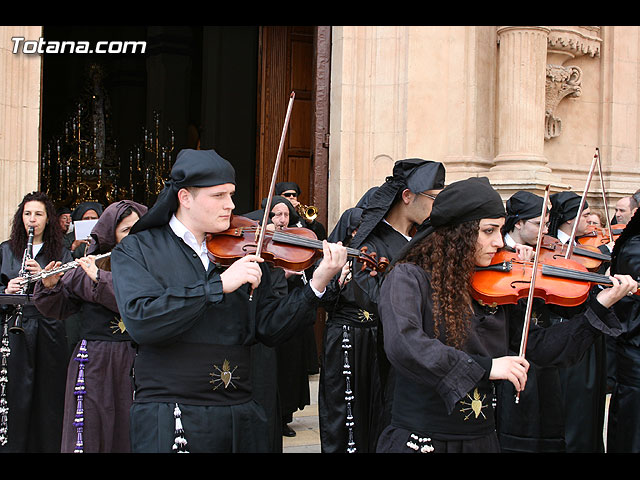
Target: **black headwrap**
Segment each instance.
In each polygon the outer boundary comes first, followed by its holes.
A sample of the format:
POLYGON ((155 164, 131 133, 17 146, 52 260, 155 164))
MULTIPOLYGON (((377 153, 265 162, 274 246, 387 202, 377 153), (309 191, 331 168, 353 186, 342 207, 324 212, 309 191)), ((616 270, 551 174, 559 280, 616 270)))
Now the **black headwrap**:
POLYGON ((378 223, 383 219, 394 203, 399 194, 407 187, 416 194, 428 190, 438 190, 444 188, 445 170, 443 163, 414 158, 395 162, 392 176, 386 178, 385 183, 378 187, 368 200, 368 206, 363 209, 361 222, 357 232, 351 244, 353 248, 358 248, 365 240, 378 223))
POLYGON ((130 207, 141 217, 148 211, 147 207, 130 200, 122 200, 111 204, 106 208, 91 231, 91 242, 88 249, 88 253, 93 255, 105 253, 111 251, 116 244, 116 238, 115 234, 118 223, 122 214, 130 207))
POLYGON ((377 186, 369 189, 360 199, 355 206, 344 211, 327 239, 330 243, 336 243, 340 240, 345 246, 352 241, 352 234, 359 226, 362 216, 363 210, 367 207, 372 196, 377 191, 378 187, 377 186))
MULTIPOLYGON (((553 237, 557 237, 558 228, 567 221, 575 219, 578 213, 581 200, 580 196, 574 192, 570 191, 556 193, 550 196, 551 207, 548 234, 553 237)), ((585 200, 584 209, 588 208, 588 204, 585 200)))
POLYGON ((226 184, 236 184, 235 171, 232 165, 213 150, 200 150, 186 149, 179 152, 170 174, 170 178, 165 183, 164 189, 160 193, 154 205, 134 226, 131 231, 132 234, 151 228, 167 224, 178 207, 177 193, 181 188, 190 187, 208 187, 226 184))
POLYGON ((72 212, 70 208, 65 206, 61 206, 63 207, 59 207, 56 211, 56 215, 59 217, 64 214, 71 214, 72 212))
POLYGON ((516 223, 520 220, 527 220, 533 218, 540 217, 542 213, 544 198, 530 192, 524 191, 518 191, 506 201, 506 215, 505 224, 502 232, 507 233, 512 231, 516 223))
POLYGON ((411 240, 402 250, 392 262, 392 265, 403 259, 414 246, 422 241, 439 227, 456 225, 464 222, 486 218, 500 218, 506 215, 502 200, 497 191, 493 189, 486 177, 471 177, 471 178, 453 183, 443 189, 437 196, 433 204, 431 215, 419 228, 411 240))
POLYGON ((82 202, 75 208, 72 214, 72 219, 75 223, 75 221, 81 221, 84 214, 88 211, 93 210, 97 213, 98 217, 100 217, 103 211, 103 205, 97 202, 82 202))
POLYGON ((474 177, 453 183, 439 193, 433 204, 430 220, 432 226, 436 228, 443 226, 451 226, 474 220, 505 217, 506 213, 502 200, 499 194, 490 184, 486 177, 474 177))
POLYGON ((300 196, 301 190, 297 183, 293 182, 279 182, 275 184, 274 193, 276 195, 280 195, 284 192, 290 190, 295 190, 298 196, 300 196))
MULTIPOLYGON (((275 194, 272 198, 270 213, 268 219, 268 223, 270 223, 273 216, 272 210, 275 205, 282 203, 289 209, 289 222, 288 226, 296 226, 300 219, 296 210, 287 198, 275 194)), ((263 198, 260 209, 241 215, 243 216, 261 223, 264 217, 264 211, 268 198, 263 198)))

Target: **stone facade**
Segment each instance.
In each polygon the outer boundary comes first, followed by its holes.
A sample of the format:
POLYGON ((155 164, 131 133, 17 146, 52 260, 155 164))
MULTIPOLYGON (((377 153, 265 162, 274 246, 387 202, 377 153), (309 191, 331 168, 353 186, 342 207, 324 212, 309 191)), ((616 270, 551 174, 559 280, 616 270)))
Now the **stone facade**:
MULTIPOLYGON (((597 147, 599 153, 610 214, 617 199, 640 188, 638 173, 639 124, 638 79, 640 26, 342 26, 333 28, 329 210, 329 224, 336 221, 340 212, 354 204, 369 187, 382 183, 397 159, 416 157, 441 161, 446 165, 448 183, 474 175, 486 176, 505 198, 520 189, 541 193, 548 184, 553 192, 572 189, 582 195, 597 147)), ((600 179, 596 172, 589 187, 589 204, 599 208, 603 205, 600 179)))
MULTIPOLYGON (((505 199, 520 188, 540 193, 549 184, 552 192, 570 189, 582 194, 595 151, 599 150, 610 213, 617 199, 640 188, 638 150, 640 146, 640 101, 639 96, 640 26, 336 26, 332 28, 328 212, 328 227, 370 187, 382 183, 397 159, 419 157, 444 162, 449 182, 475 175, 487 176, 505 199)), ((41 67, 40 56, 12 54, 12 37, 40 38, 41 26, 0 26, 0 235, 1 239, 8 238, 10 218, 24 194, 37 188, 40 141, 40 107, 41 67)), ((598 208, 602 205, 600 181, 596 175, 589 188, 589 202, 598 208)))

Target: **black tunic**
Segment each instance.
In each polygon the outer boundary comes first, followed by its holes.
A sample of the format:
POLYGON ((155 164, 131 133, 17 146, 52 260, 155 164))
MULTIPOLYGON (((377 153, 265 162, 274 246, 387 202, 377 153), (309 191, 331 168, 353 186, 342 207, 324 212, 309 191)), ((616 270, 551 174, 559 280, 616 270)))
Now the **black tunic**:
MULTIPOLYGON (((44 316, 32 305, 25 305, 23 311, 23 322, 24 334, 20 335, 9 334, 10 355, 8 359, 8 377, 7 394, 9 410, 8 431, 9 440, 6 446, 0 447, 0 451, 17 452, 56 453, 60 451, 66 371, 69 355, 64 323, 44 316)), ((22 259, 14 255, 7 240, 0 245, 0 273, 2 277, 1 291, 4 292, 9 280, 17 277, 21 267, 22 259)), ((71 253, 63 248, 56 259, 45 258, 42 248, 34 258, 43 269, 51 260, 59 260, 65 263, 72 261, 71 253)))
MULTIPOLYGON (((640 296, 634 295, 622 299, 614 305, 614 309, 621 320, 625 331, 615 339, 615 348, 614 352, 616 364, 616 383, 613 390, 610 403, 607 433, 607 452, 614 453, 640 453, 640 376, 639 372, 640 358, 640 296)), ((616 272, 630 274, 635 278, 640 270, 640 236, 635 235, 622 245, 617 261, 616 272)))
MULTIPOLYGON (((385 391, 389 369, 383 350, 377 304, 382 274, 371 276, 369 268, 363 271, 361 263, 354 263, 351 270, 353 278, 341 289, 334 284, 336 296, 328 297, 322 302, 329 314, 324 330, 322 367, 320 376, 318 405, 322 452, 328 453, 346 453, 350 441, 358 453, 374 452, 378 437, 389 417, 388 407, 385 408, 385 391), (350 372, 347 380, 344 371, 350 372), (353 424, 350 429, 347 423, 353 424)), ((380 222, 361 245, 368 247, 368 252, 375 252, 379 258, 384 257, 390 260, 408 243, 408 239, 384 222, 380 222)))
POLYGON ((127 236, 113 251, 111 257, 115 294, 123 320, 133 340, 138 344, 134 382, 136 395, 131 417, 132 447, 133 452, 159 451, 170 452, 174 441, 173 409, 177 403, 182 413, 181 419, 190 452, 268 451, 270 441, 264 409, 252 396, 250 348, 259 341, 271 347, 285 341, 315 318, 312 313, 319 301, 309 286, 295 290, 285 297, 279 298, 272 293, 269 269, 262 264, 262 280, 250 302, 248 284, 229 294, 222 293, 221 270, 211 263, 207 272, 194 252, 176 236, 167 224, 127 236))
MULTIPOLYGON (((385 330, 385 350, 397 374, 392 423, 381 436, 378 451, 411 451, 412 433, 419 438, 430 438, 435 451, 446 451, 450 443, 466 443, 480 446, 473 451, 498 451, 492 401, 492 383, 489 379, 492 360, 518 350, 523 317, 515 312, 513 306, 500 306, 493 311, 474 303, 474 314, 470 321, 470 328, 464 349, 460 350, 447 345, 433 336, 432 303, 432 292, 428 273, 415 264, 397 264, 386 277, 382 287, 379 305, 380 313, 385 330)), ((565 322, 546 328, 538 328, 532 324, 528 339, 527 358, 539 365, 562 365, 575 363, 602 332, 615 335, 620 334, 620 325, 615 314, 592 299, 584 312, 565 322)))

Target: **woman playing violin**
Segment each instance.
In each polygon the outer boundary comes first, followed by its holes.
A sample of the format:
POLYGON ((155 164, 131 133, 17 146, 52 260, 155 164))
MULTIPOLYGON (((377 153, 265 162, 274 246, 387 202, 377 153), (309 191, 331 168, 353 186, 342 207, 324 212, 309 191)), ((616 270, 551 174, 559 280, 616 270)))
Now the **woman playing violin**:
POLYGON ((525 390, 529 361, 543 365, 575 362, 601 332, 618 335, 620 323, 609 307, 629 292, 637 289, 637 283, 628 276, 617 276, 612 280, 613 286, 600 292, 574 320, 543 329, 531 324, 526 359, 516 354, 522 333, 522 311, 517 305, 482 306, 471 298, 469 287, 476 267, 489 265, 497 251, 503 247, 501 228, 504 223, 505 211, 501 198, 485 178, 473 178, 448 185, 436 198, 431 215, 432 233, 412 240, 412 246, 387 274, 381 288, 379 309, 384 330, 384 349, 397 374, 392 411, 392 420, 379 439, 378 452, 498 452, 500 448, 496 433, 493 399, 495 382, 510 382, 518 392, 525 390))

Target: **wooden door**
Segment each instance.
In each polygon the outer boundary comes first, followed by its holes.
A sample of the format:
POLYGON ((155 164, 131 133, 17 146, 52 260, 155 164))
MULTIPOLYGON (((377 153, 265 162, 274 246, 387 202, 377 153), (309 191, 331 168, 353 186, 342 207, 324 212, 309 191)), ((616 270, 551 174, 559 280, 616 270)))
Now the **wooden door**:
POLYGON ((315 26, 262 26, 260 34, 260 58, 258 86, 258 127, 255 201, 258 209, 262 199, 268 195, 287 109, 291 92, 295 92, 295 98, 277 177, 277 181, 295 181, 300 187, 302 192, 299 200, 304 204, 310 204, 313 194, 312 172, 313 110, 313 78, 314 40, 315 26))

